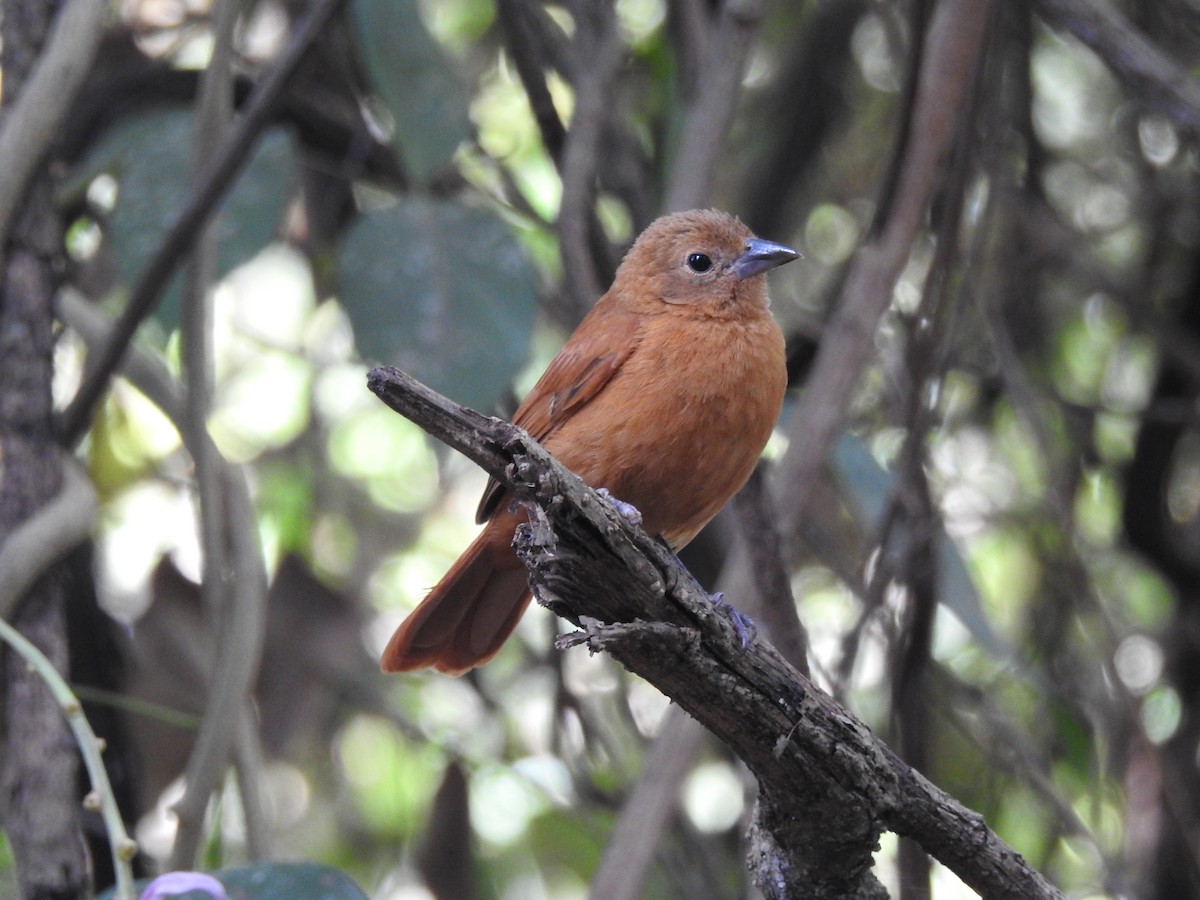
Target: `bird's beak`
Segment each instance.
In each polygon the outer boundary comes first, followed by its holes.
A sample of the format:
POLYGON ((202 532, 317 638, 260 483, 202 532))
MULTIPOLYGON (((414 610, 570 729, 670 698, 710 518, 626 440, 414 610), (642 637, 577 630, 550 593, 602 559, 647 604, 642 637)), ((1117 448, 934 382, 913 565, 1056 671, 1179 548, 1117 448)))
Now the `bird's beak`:
POLYGON ((801 258, 802 254, 791 248, 769 241, 757 238, 749 238, 746 243, 746 250, 733 261, 733 272, 740 281, 765 272, 796 259, 801 258))

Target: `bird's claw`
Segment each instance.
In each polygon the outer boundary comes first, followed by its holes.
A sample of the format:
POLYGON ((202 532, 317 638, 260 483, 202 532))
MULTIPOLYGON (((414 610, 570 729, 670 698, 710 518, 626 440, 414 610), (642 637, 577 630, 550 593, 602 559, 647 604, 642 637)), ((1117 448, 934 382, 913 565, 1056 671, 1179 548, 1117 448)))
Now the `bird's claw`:
POLYGON ((611 492, 603 487, 597 488, 597 493, 610 502, 624 519, 633 525, 640 526, 643 520, 642 515, 636 507, 613 496, 611 492))
POLYGON ((747 648, 757 638, 757 626, 750 617, 742 613, 734 606, 726 601, 723 592, 718 591, 709 596, 709 600, 728 618, 741 643, 743 649, 747 648))

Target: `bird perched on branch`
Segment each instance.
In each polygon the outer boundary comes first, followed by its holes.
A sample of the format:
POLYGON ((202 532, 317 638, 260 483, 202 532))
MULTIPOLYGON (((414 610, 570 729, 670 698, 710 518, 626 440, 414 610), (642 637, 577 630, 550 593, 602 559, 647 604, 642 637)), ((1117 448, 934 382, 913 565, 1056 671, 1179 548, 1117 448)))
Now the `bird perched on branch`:
MULTIPOLYGON (((770 312, 764 273, 799 256, 793 249, 757 238, 736 217, 714 210, 670 214, 653 222, 628 250, 611 286, 577 328, 514 414, 513 420, 584 481, 637 508, 646 531, 660 536, 676 551, 686 545, 748 479, 777 419, 786 386, 784 339, 770 312)), ((431 667, 457 675, 492 658, 515 627, 531 599, 526 572, 510 545, 520 517, 502 485, 492 480, 485 491, 476 516, 486 527, 394 634, 382 655, 382 669, 391 672, 431 667)))

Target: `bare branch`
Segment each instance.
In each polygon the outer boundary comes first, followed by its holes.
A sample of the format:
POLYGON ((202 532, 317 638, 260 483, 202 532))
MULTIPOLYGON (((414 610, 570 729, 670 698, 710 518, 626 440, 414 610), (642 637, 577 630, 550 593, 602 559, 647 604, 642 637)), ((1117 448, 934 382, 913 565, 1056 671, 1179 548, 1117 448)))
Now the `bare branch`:
POLYGON ((737 629, 665 547, 623 519, 613 505, 556 462, 518 427, 462 408, 393 368, 372 369, 367 386, 392 408, 478 463, 528 505, 531 523, 520 527, 514 545, 530 571, 530 581, 540 602, 579 622, 594 619, 583 633, 567 640, 603 650, 659 688, 722 740, 750 767, 760 785, 758 828, 771 833, 778 856, 753 860, 760 888, 771 898, 873 895, 870 866, 879 833, 887 827, 913 838, 976 890, 990 897, 1045 898, 1061 895, 971 812, 903 763, 855 717, 788 664, 773 647, 760 641, 744 647, 737 629))
POLYGON ((544 70, 549 66, 548 53, 540 52, 547 43, 554 27, 543 9, 527 0, 498 0, 496 5, 497 15, 508 51, 526 94, 546 150, 556 166, 561 164, 566 135, 566 129, 559 116, 550 93, 544 70))
POLYGON ((588 65, 583 67, 576 85, 575 108, 563 150, 561 167, 562 195, 557 223, 566 287, 574 308, 581 313, 589 308, 603 292, 602 279, 591 251, 592 237, 597 225, 593 207, 597 169, 607 120, 613 109, 612 88, 625 49, 611 4, 600 3, 592 18, 596 20, 589 47, 583 48, 588 65))

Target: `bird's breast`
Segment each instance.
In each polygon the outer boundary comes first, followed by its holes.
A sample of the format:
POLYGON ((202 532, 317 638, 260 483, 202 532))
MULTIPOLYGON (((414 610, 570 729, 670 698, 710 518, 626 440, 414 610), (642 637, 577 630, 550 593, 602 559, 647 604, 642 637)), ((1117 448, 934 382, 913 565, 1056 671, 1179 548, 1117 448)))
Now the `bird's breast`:
POLYGON ((676 549, 689 541, 747 480, 778 417, 786 384, 783 337, 766 312, 747 321, 694 320, 663 316, 649 320, 635 350, 596 398, 579 410, 546 441, 547 448, 594 487, 604 487, 642 512, 645 530, 663 535, 676 549))

